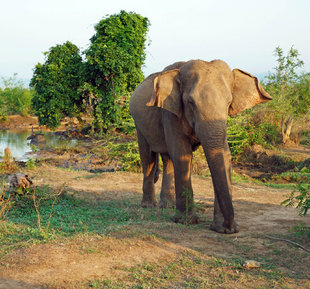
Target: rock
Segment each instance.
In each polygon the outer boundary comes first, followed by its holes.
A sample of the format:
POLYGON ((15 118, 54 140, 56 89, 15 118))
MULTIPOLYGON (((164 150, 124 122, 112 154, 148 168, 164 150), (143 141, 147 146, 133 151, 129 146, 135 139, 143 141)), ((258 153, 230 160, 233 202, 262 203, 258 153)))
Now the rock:
POLYGON ((25 189, 31 188, 33 184, 32 180, 26 174, 22 173, 18 173, 9 176, 9 186, 12 191, 21 192, 25 192, 25 189))
POLYGON ((257 261, 253 260, 246 260, 243 264, 243 268, 246 269, 250 269, 259 268, 261 267, 261 263, 257 261))
POLYGON ((39 144, 45 144, 46 142, 46 138, 44 134, 38 133, 37 134, 33 134, 28 137, 27 139, 32 141, 29 142, 32 144, 38 145, 39 144))

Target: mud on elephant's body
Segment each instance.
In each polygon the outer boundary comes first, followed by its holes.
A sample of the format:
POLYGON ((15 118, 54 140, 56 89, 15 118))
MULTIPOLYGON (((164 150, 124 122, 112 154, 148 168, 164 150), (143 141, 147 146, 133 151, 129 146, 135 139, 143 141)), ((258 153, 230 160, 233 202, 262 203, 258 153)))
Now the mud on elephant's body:
POLYGON ((193 194, 191 182, 191 172, 192 152, 201 144, 204 150, 211 173, 215 193, 214 212, 214 220, 210 228, 218 232, 227 233, 239 232, 235 222, 231 191, 231 158, 226 135, 226 120, 228 115, 234 115, 243 110, 271 99, 270 95, 262 88, 256 77, 238 69, 231 70, 225 62, 218 60, 207 62, 199 60, 184 62, 178 62, 168 67, 162 72, 152 74, 141 83, 132 95, 130 102, 130 111, 135 121, 138 138, 139 148, 144 177, 143 182, 143 194, 142 205, 146 207, 156 205, 154 184, 158 178, 158 155, 161 155, 163 162, 163 177, 160 198, 160 206, 165 207, 171 203, 176 203, 177 214, 173 217, 175 222, 181 222, 185 218, 193 223, 198 220, 193 211, 193 194), (175 181, 173 185, 173 176, 175 181))

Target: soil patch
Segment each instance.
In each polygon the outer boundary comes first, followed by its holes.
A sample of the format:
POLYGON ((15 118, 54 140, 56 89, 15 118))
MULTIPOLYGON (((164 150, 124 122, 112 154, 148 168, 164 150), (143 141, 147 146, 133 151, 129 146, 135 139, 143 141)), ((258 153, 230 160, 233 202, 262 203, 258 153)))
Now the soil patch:
MULTIPOLYGON (((16 250, 6 256, 2 263, 0 277, 0 288, 89 288, 85 284, 86 280, 104 280, 108 279, 112 282, 128 280, 132 268, 146 264, 154 266, 168 266, 183 254, 187 252, 192 252, 201 258, 221 258, 230 259, 239 258, 250 259, 254 258, 266 264, 273 264, 281 271, 291 276, 310 265, 308 256, 299 249, 283 242, 278 242, 267 239, 268 235, 287 234, 291 227, 303 222, 310 227, 310 216, 302 217, 298 216, 296 209, 283 207, 279 205, 291 191, 270 188, 247 183, 233 185, 233 196, 236 213, 236 219, 240 226, 240 233, 232 235, 220 235, 208 229, 213 213, 213 192, 211 178, 193 177, 193 185, 198 212, 202 220, 201 224, 194 226, 185 226, 169 222, 150 222, 143 224, 137 224, 133 223, 122 229, 112 232, 110 236, 91 234, 45 244, 33 245, 28 248, 16 250), (283 254, 288 261, 284 263, 279 263, 279 257, 283 254), (274 250, 278 250, 276 255, 271 254, 274 250)), ((27 173, 37 184, 47 184, 57 187, 66 182, 67 190, 76 196, 97 202, 115 200, 130 199, 135 201, 138 205, 141 199, 142 174, 118 172, 94 174, 84 171, 73 171, 44 165, 27 173)), ((310 282, 303 280, 288 279, 286 288, 307 288, 310 282)), ((243 282, 241 287, 237 284, 230 288, 253 288, 249 280, 243 282)), ((159 193, 160 180, 155 187, 159 193)), ((304 273, 309 278, 310 274, 304 273)))

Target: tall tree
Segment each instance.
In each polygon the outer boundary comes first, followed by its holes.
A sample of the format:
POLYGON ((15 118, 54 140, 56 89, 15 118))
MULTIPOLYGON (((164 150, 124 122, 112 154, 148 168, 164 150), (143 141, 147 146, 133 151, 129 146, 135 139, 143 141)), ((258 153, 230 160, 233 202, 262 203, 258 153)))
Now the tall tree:
POLYGON ((32 101, 33 106, 39 119, 39 123, 54 128, 60 125, 61 119, 67 116, 72 117, 76 115, 81 111, 82 105, 81 95, 79 89, 83 81, 83 64, 78 47, 70 42, 68 40, 65 44, 52 46, 49 51, 44 53, 46 58, 44 64, 38 63, 35 68, 33 76, 31 80, 30 85, 34 88, 35 92, 32 101))
POLYGON ((87 61, 86 65, 87 69, 87 83, 84 87, 84 95, 88 96, 87 103, 91 104, 96 128, 102 131, 118 121, 120 106, 120 102, 124 101, 124 97, 133 91, 136 87, 143 79, 143 74, 141 68, 144 63, 146 55, 145 51, 146 43, 146 36, 149 24, 149 20, 136 13, 122 11, 118 14, 112 15, 100 21, 95 27, 95 35, 90 39, 91 43, 85 53, 87 61))
POLYGON ((297 72, 305 64, 299 57, 299 51, 292 46, 286 56, 280 47, 277 47, 274 52, 277 59, 277 66, 274 68, 275 72, 268 75, 266 85, 268 92, 273 96, 273 100, 269 105, 273 107, 276 112, 280 112, 282 115, 281 123, 282 143, 285 143, 289 140, 294 118, 299 115, 305 97, 300 92, 300 86, 302 78, 306 76, 297 72))

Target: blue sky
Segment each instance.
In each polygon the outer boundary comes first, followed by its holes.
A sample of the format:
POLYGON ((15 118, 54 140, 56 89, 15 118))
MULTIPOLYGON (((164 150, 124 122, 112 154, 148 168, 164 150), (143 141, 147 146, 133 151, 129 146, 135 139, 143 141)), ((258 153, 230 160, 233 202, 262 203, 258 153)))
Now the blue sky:
POLYGON ((31 78, 34 66, 39 62, 44 62, 43 52, 48 50, 52 46, 63 43, 68 40, 74 43, 83 50, 89 45, 89 40, 94 33, 94 25, 107 15, 117 13, 121 10, 133 11, 149 18, 151 25, 148 36, 151 42, 147 49, 147 57, 144 69, 145 75, 155 72, 176 61, 194 59, 212 60, 221 59, 227 62, 231 68, 239 68, 247 71, 255 75, 260 75, 272 70, 275 65, 275 59, 273 52, 276 46, 280 46, 287 52, 292 45, 298 49, 305 64, 304 70, 310 71, 310 0, 263 0, 259 1, 241 0, 193 0, 189 1, 177 0, 159 0, 155 1, 139 0, 29 0, 0 0, 1 13, 0 22, 0 77, 8 77, 17 72, 19 78, 27 80, 31 78))

